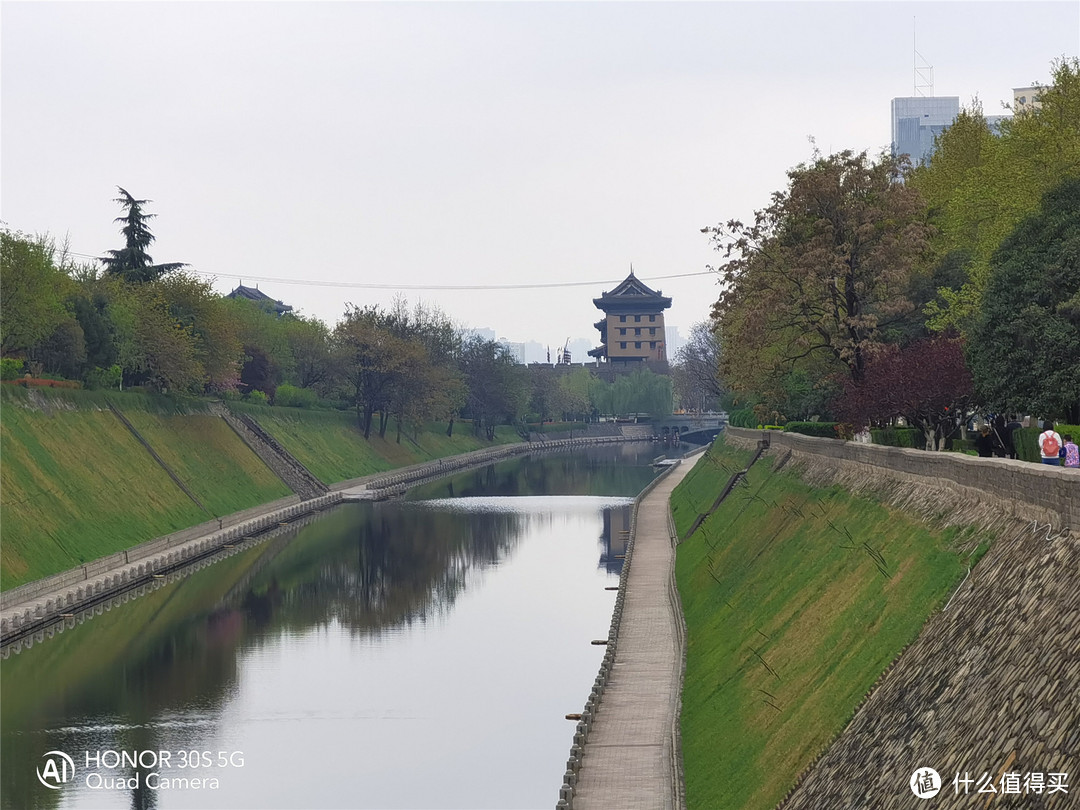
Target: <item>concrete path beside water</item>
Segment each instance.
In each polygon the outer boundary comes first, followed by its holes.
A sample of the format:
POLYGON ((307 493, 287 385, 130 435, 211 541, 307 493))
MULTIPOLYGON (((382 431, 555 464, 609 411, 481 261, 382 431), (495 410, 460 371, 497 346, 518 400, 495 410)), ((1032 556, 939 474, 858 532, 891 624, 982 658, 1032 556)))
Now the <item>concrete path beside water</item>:
POLYGON ((675 550, 668 519, 670 493, 700 459, 700 455, 683 461, 648 493, 639 505, 618 641, 612 669, 585 744, 573 798, 573 810, 681 810, 684 806, 678 731, 684 652, 684 625, 674 580, 675 550))

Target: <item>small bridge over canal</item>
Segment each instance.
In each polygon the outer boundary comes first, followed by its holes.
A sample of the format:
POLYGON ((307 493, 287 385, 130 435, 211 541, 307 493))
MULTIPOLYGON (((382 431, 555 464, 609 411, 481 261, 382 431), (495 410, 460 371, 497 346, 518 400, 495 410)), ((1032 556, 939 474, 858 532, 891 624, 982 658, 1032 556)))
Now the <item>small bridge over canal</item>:
POLYGON ((721 412, 712 414, 677 414, 657 419, 652 422, 655 434, 662 439, 675 433, 679 434, 680 441, 690 442, 696 444, 708 444, 720 432, 725 428, 728 414, 721 412))

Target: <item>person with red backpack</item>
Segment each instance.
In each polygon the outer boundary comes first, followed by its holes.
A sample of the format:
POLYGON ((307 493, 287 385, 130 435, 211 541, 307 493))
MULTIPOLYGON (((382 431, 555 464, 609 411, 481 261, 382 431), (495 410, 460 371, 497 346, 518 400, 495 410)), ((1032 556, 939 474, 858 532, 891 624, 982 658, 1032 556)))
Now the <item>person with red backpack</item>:
POLYGON ((1042 463, 1056 466, 1060 466, 1060 455, 1063 444, 1061 436, 1054 429, 1054 424, 1048 420, 1043 423, 1044 431, 1038 436, 1038 442, 1040 453, 1042 463))

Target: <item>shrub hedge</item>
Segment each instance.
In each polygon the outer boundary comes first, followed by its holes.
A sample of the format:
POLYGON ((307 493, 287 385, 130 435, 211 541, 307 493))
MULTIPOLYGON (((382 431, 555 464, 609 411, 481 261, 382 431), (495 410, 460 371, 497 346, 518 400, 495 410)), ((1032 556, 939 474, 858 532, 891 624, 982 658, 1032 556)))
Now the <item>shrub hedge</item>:
POLYGON ((25 377, 20 379, 12 380, 4 380, 10 384, 24 388, 35 387, 61 388, 72 389, 82 389, 81 383, 75 381, 25 377))
POLYGON ((20 377, 23 372, 24 360, 13 358, 0 358, 0 380, 7 381, 14 380, 20 377))
POLYGON ((889 446, 921 449, 925 448, 925 440, 922 431, 916 428, 910 428, 888 427, 890 428, 874 429, 870 430, 873 444, 889 446))
POLYGON ((728 418, 728 424, 734 427, 738 427, 754 429, 758 427, 759 421, 752 408, 745 408, 735 410, 730 412, 728 418))
POLYGON ((830 438, 837 438, 837 422, 824 422, 794 421, 787 423, 784 427, 784 432, 789 432, 812 436, 830 438))
MULTIPOLYGON (((1041 463, 1041 458, 1038 446, 1038 437, 1042 431, 1041 422, 1039 427, 1020 428, 1015 431, 1013 437, 1018 457, 1023 460, 1036 463, 1041 463)), ((1080 425, 1061 424, 1055 424, 1055 431, 1063 437, 1067 434, 1071 434, 1075 442, 1080 443, 1080 425)))

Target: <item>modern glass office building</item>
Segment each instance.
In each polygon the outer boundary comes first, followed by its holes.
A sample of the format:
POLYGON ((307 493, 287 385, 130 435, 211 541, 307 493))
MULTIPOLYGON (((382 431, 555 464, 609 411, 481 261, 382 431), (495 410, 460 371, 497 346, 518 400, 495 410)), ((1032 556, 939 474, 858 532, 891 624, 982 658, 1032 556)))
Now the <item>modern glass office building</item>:
POLYGON ((932 153, 935 139, 956 119, 960 109, 958 96, 938 97, 898 97, 892 99, 892 132, 891 147, 893 155, 908 154, 913 165, 924 163, 932 153))

